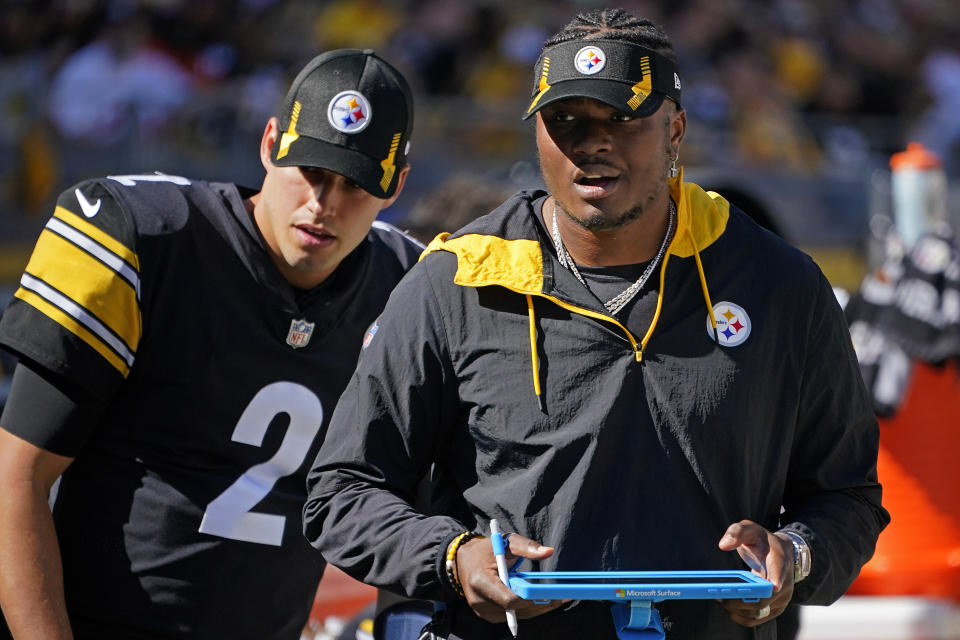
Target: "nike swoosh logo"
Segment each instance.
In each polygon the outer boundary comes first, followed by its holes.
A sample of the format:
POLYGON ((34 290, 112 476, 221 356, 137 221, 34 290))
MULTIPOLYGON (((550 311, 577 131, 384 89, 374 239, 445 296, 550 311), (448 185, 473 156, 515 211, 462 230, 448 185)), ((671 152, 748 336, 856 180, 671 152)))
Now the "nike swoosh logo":
POLYGON ((84 215, 88 218, 92 218, 98 214, 101 206, 101 200, 98 198, 95 203, 91 204, 85 197, 79 189, 80 188, 76 188, 75 193, 84 215))

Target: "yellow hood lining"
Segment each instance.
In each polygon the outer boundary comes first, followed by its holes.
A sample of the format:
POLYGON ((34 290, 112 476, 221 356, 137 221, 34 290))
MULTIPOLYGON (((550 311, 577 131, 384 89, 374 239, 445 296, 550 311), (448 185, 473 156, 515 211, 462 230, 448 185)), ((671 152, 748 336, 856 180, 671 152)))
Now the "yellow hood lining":
POLYGON ((521 239, 510 240, 491 235, 468 234, 449 240, 450 233, 440 233, 425 249, 420 258, 440 249, 457 255, 458 266, 454 281, 457 285, 474 287, 501 286, 525 296, 527 301, 534 391, 541 408, 545 409, 539 377, 539 363, 536 345, 536 324, 532 295, 543 297, 572 312, 615 324, 623 330, 633 347, 637 361, 642 363, 642 356, 659 320, 665 297, 665 274, 670 255, 686 258, 694 257, 703 295, 715 340, 719 342, 711 298, 699 251, 715 242, 724 232, 729 218, 729 203, 717 193, 705 191, 696 185, 682 182, 682 168, 679 176, 670 180, 670 194, 678 206, 677 230, 660 267, 658 299, 654 316, 640 344, 616 318, 566 303, 543 292, 543 262, 541 244, 535 240, 521 239))

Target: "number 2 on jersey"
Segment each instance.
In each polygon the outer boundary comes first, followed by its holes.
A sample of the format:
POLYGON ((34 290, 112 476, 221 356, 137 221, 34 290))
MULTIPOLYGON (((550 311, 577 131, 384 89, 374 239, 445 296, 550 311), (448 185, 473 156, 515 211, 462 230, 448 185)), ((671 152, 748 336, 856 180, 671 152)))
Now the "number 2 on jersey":
POLYGON ((279 546, 282 540, 286 517, 280 515, 257 513, 251 511, 270 491, 280 478, 294 473, 303 462, 321 426, 323 414, 322 406, 316 395, 304 386, 289 382, 276 382, 266 386, 256 394, 241 416, 232 435, 232 440, 259 447, 270 424, 277 415, 284 413, 289 414, 290 422, 279 449, 269 460, 251 467, 221 494, 208 504, 199 528, 200 532, 243 541, 279 546))

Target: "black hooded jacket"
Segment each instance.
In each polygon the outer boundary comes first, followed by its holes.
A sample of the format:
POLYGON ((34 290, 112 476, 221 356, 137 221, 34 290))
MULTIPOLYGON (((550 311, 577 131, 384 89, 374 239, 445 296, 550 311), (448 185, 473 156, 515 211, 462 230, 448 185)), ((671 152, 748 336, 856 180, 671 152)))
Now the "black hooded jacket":
MULTIPOLYGON (((737 553, 718 550, 718 541, 729 524, 750 518, 773 531, 785 527, 803 534, 812 548, 813 573, 794 590, 795 602, 826 605, 842 595, 873 552, 878 535, 888 521, 876 473, 878 430, 841 310, 826 279, 809 257, 762 229, 719 196, 676 178, 670 185, 678 210, 678 227, 659 272, 632 307, 615 318, 558 262, 540 214, 545 192, 523 192, 453 235, 440 235, 397 288, 369 334, 356 371, 333 416, 327 436, 308 479, 305 534, 328 560, 360 580, 414 597, 439 600, 453 597, 443 578, 443 550, 463 530, 487 531, 491 517, 503 527, 556 548, 553 557, 525 568, 536 570, 676 570, 745 568, 737 553), (439 494, 454 498, 424 513, 411 507, 418 481, 432 469, 439 494)), ((737 625, 712 601, 674 601, 659 604, 670 638, 775 638, 773 623, 754 631, 737 625)), ((555 622, 539 621, 541 637, 568 638, 563 613, 550 613, 555 622)))

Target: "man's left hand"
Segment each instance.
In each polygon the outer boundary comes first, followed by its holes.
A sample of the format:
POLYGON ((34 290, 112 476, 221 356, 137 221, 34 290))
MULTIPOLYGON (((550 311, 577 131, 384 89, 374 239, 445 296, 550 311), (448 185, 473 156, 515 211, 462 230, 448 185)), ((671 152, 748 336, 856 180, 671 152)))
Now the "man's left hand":
POLYGON ((787 539, 776 535, 760 525, 750 520, 743 520, 729 526, 719 542, 719 548, 726 551, 736 550, 753 572, 774 584, 773 596, 749 604, 738 599, 725 599, 719 601, 732 620, 747 627, 753 627, 771 620, 783 612, 791 600, 794 586, 794 553, 792 543, 787 539))

